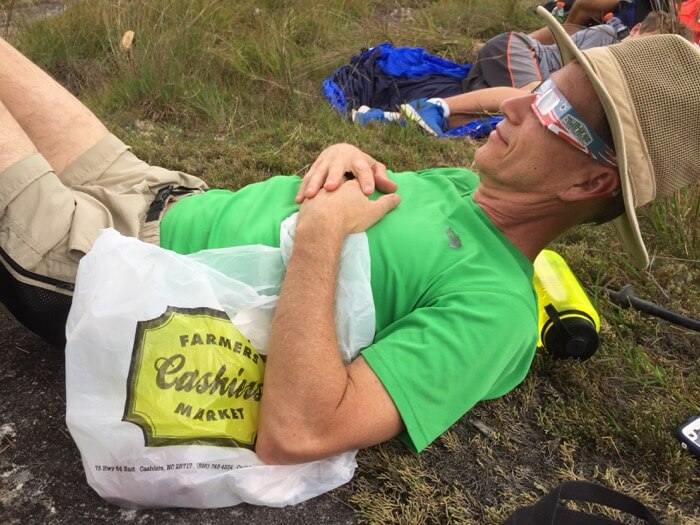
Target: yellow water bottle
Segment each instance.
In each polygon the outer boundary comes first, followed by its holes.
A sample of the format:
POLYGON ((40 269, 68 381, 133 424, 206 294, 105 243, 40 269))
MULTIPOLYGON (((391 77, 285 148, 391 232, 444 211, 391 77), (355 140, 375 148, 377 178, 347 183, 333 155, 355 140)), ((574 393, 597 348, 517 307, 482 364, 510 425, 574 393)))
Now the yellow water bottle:
POLYGON ((563 258, 552 250, 543 250, 534 261, 534 273, 533 284, 538 296, 539 312, 539 327, 540 343, 555 359, 573 358, 584 360, 594 354, 599 345, 600 318, 581 285, 563 258))

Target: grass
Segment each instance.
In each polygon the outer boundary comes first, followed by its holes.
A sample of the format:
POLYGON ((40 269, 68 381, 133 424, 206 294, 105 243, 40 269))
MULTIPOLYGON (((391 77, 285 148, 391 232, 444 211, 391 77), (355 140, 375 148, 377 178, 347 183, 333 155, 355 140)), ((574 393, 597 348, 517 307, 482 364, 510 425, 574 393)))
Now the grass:
MULTIPOLYGON (((526 10, 531 4, 514 0, 496 3, 479 0, 406 1, 314 0, 240 0, 236 2, 149 0, 71 2, 64 14, 23 25, 8 36, 16 45, 76 93, 147 161, 203 176, 211 185, 234 188, 280 173, 302 173, 324 146, 337 141, 353 142, 395 169, 414 169, 439 165, 470 165, 474 142, 429 139, 412 128, 357 128, 339 118, 319 96, 320 81, 363 47, 388 40, 397 45, 417 45, 455 61, 472 61, 474 43, 507 29, 533 29, 539 23, 526 10), (121 50, 119 40, 127 29, 136 32, 131 50, 121 50)), ((602 348, 586 363, 561 362, 539 352, 527 381, 507 397, 480 404, 419 457, 392 442, 359 452, 359 469, 352 483, 337 490, 335 495, 353 507, 360 523, 500 523, 515 508, 532 502, 563 479, 588 479, 622 490, 649 504, 667 524, 691 524, 700 521, 698 465, 677 443, 672 432, 689 416, 700 412, 700 337, 694 333, 611 303, 599 288, 633 284, 637 295, 695 318, 700 312, 700 193, 696 187, 645 209, 640 220, 653 260, 651 271, 639 271, 625 260, 611 226, 578 228, 552 246, 565 257, 589 292, 602 317, 602 348)), ((32 5, 32 1, 0 2, 4 9, 32 5)))

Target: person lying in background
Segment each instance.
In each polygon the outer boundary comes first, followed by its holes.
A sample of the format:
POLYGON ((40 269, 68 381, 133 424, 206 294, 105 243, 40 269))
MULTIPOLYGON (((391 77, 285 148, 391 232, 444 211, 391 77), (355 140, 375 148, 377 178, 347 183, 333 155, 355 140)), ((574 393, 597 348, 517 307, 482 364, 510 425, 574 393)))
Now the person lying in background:
MULTIPOLYGON (((359 108, 353 115, 353 120, 362 125, 377 121, 384 123, 413 121, 429 134, 440 137, 448 130, 489 114, 497 113, 503 101, 510 97, 526 94, 561 68, 562 64, 556 44, 544 45, 529 35, 517 32, 506 32, 496 36, 486 42, 463 83, 464 93, 446 98, 422 98, 401 105, 398 112, 386 112, 369 108, 359 108)), ((585 50, 658 34, 677 34, 687 39, 692 40, 692 33, 668 14, 654 11, 648 14, 644 20, 630 29, 628 35, 620 39, 618 32, 620 28, 614 19, 607 23, 580 30, 571 37, 578 49, 585 50)))

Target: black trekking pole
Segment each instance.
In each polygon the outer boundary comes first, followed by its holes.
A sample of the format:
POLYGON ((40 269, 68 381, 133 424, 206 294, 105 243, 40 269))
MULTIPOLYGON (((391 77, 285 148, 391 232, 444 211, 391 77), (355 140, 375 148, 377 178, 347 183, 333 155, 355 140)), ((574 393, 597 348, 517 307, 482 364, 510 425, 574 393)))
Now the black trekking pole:
POLYGON ((657 317, 678 325, 695 331, 700 332, 700 320, 685 316, 659 306, 649 301, 640 298, 634 295, 633 287, 628 284, 617 291, 604 287, 602 288, 609 296, 612 301, 624 308, 632 307, 640 311, 657 317))

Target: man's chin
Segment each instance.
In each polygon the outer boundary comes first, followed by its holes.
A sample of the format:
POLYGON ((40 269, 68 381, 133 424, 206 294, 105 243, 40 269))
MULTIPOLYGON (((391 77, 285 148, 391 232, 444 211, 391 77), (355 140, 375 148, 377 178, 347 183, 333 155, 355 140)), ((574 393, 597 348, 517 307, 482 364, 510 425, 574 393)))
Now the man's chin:
POLYGON ((480 162, 480 157, 483 157, 486 153, 483 149, 487 147, 487 144, 485 143, 478 147, 474 154, 473 160, 470 169, 480 175, 484 171, 484 167, 482 162, 480 162))
POLYGON ((469 168, 472 172, 474 172, 481 177, 481 173, 480 168, 476 160, 473 160, 472 163, 469 168))

